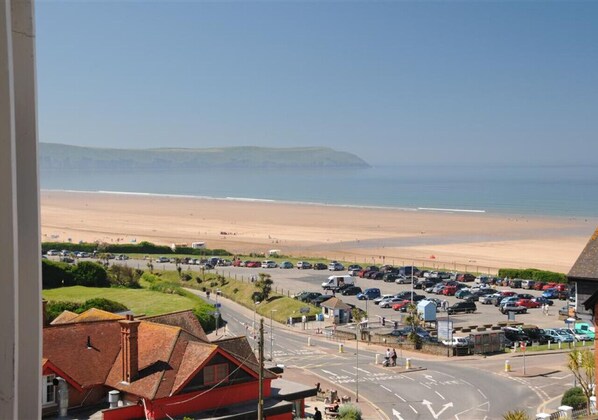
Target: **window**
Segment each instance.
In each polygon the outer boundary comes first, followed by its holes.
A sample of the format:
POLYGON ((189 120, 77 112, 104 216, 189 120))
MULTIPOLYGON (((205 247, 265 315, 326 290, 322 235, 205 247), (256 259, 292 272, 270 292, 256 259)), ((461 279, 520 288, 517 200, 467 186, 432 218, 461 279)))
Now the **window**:
POLYGON ((227 380, 228 372, 228 364, 224 363, 222 364, 218 364, 207 366, 203 369, 204 385, 214 384, 222 381, 227 380))
POLYGON ((46 405, 55 404, 56 400, 56 388, 53 382, 54 378, 55 380, 55 375, 48 375, 43 377, 42 388, 42 405, 46 405))

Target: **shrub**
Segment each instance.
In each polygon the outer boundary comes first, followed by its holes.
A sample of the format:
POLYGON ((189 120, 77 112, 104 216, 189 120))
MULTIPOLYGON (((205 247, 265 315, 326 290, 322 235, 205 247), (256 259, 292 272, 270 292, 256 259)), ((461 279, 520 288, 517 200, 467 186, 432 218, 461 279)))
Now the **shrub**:
POLYGON ((360 408, 352 404, 344 404, 339 407, 339 414, 338 418, 342 420, 362 420, 362 413, 360 408))
POLYGON ((51 289, 71 285, 73 282, 72 266, 66 263, 52 261, 46 259, 42 259, 42 289, 51 289))
POLYGON ((512 410, 514 411, 509 411, 503 415, 503 419, 506 420, 530 420, 530 418, 528 414, 523 410, 512 410))
POLYGON ((130 267, 114 264, 108 270, 109 280, 112 286, 120 287, 133 288, 140 288, 139 280, 143 272, 142 270, 134 269, 130 267))
POLYGON ((49 323, 64 311, 66 310, 77 313, 81 313, 91 308, 95 308, 111 312, 119 312, 126 311, 129 309, 121 303, 102 298, 96 298, 87 300, 83 303, 64 301, 49 301, 46 307, 46 312, 49 323))
POLYGON ((522 269, 504 268, 500 268, 498 274, 499 277, 503 277, 524 279, 547 282, 553 282, 566 283, 567 279, 565 274, 561 273, 535 269, 522 269))
POLYGON ((93 262, 83 261, 77 264, 72 270, 73 276, 73 284, 90 287, 110 287, 110 281, 109 281, 106 269, 101 265, 93 262))
POLYGON ((582 388, 580 387, 574 387, 566 391, 563 396, 561 401, 561 405, 565 405, 573 407, 574 410, 586 408, 587 401, 582 388))

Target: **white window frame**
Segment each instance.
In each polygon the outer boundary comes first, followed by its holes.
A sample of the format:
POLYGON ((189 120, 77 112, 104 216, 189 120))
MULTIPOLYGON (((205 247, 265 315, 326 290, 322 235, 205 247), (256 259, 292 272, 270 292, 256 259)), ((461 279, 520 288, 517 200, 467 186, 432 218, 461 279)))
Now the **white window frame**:
POLYGON ((53 384, 53 380, 57 377, 53 374, 48 375, 44 375, 42 383, 42 406, 56 405, 57 401, 56 395, 57 393, 57 387, 53 384), (49 391, 48 387, 52 388, 51 397, 52 395, 52 400, 48 400, 48 391, 49 391))

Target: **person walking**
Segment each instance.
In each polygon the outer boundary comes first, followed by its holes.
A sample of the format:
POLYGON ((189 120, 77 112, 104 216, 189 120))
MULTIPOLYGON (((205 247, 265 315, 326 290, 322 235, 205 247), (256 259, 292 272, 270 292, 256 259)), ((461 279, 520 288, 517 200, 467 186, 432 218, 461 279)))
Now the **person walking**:
POLYGON ((391 356, 392 362, 392 366, 396 366, 397 356, 396 349, 393 348, 391 356))
POLYGON ((315 407, 315 412, 313 416, 313 419, 316 420, 322 420, 322 414, 319 410, 318 407, 315 407))

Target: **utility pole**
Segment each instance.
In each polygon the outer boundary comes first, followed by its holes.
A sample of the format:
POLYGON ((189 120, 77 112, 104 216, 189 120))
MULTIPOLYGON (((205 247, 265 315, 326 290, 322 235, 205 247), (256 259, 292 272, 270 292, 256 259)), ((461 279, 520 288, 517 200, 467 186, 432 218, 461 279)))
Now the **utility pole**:
POLYGON ((260 319, 259 338, 259 377, 258 381, 259 385, 258 394, 258 420, 264 420, 263 405, 263 387, 264 365, 264 322, 263 318, 260 319))

